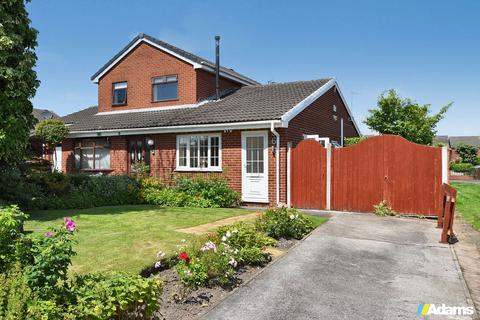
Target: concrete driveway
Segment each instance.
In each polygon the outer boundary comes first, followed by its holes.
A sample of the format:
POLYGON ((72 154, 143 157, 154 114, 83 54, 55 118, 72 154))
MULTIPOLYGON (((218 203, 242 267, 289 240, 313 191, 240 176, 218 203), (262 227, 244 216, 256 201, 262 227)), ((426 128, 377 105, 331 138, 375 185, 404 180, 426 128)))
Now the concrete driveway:
MULTIPOLYGON (((420 303, 453 306, 473 306, 451 247, 439 243, 440 232, 433 221, 407 218, 382 218, 367 214, 355 214, 337 213, 326 224, 314 231, 312 235, 266 269, 257 277, 239 289, 206 314, 201 319, 384 319, 421 319, 416 313, 420 303)), ((435 316, 430 319, 474 319, 475 316, 435 316)))

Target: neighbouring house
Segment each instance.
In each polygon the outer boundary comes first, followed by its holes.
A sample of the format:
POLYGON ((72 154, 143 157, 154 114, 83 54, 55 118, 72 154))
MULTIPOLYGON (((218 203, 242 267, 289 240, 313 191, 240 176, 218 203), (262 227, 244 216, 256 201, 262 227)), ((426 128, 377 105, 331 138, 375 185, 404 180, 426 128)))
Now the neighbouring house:
MULTIPOLYGON (((31 156, 38 158, 42 158, 49 157, 48 153, 42 140, 34 135, 34 131, 32 131, 29 139, 30 145, 30 150, 31 156)), ((42 121, 46 119, 60 118, 55 112, 45 109, 41 109, 33 108, 32 114, 37 121, 37 123, 42 121)))
POLYGON ((460 145, 470 145, 474 146, 478 148, 477 155, 480 156, 480 136, 450 136, 442 135, 434 137, 434 143, 440 143, 450 148, 451 152, 450 153, 450 160, 455 161, 460 159, 459 155, 454 150, 460 145))
POLYGON ((139 34, 126 46, 92 76, 91 80, 98 85, 98 105, 73 113, 62 118, 70 129, 70 137, 62 143, 62 171, 67 172, 101 172, 105 174, 129 174, 134 171, 137 161, 150 165, 150 174, 169 183, 175 176, 222 175, 228 180, 231 187, 240 192, 245 203, 261 203, 275 205, 286 203, 287 150, 289 146, 294 146, 306 136, 316 135, 341 145, 345 137, 359 136, 359 130, 336 81, 332 78, 284 83, 262 84, 229 68, 218 66, 218 97, 216 83, 216 64, 145 34, 139 34))

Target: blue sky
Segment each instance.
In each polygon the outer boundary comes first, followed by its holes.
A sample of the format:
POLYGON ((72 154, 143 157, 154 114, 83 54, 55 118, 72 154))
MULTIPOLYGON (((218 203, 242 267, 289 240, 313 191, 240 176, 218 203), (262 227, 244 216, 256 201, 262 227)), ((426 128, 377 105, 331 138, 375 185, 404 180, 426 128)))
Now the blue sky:
POLYGON ((90 81, 90 76, 138 33, 143 32, 209 59, 214 59, 214 35, 221 35, 221 63, 263 83, 314 79, 333 76, 337 78, 341 88, 363 133, 369 133, 362 121, 374 106, 381 91, 394 88, 403 96, 412 98, 420 103, 430 103, 433 111, 450 102, 455 103, 438 127, 439 134, 460 135, 480 135, 480 18, 480 1, 405 0, 401 1, 224 1, 112 1, 34 0, 27 6, 33 26, 39 30, 37 71, 41 84, 33 101, 35 107, 52 109, 62 116, 97 103, 97 86, 90 81))

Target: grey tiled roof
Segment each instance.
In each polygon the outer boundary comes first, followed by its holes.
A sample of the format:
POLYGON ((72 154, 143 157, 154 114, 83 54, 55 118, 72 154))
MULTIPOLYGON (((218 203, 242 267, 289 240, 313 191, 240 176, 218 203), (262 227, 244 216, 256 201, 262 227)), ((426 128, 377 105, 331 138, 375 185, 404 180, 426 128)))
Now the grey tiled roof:
MULTIPOLYGON (((187 59, 199 64, 207 66, 211 68, 215 68, 215 63, 191 53, 172 45, 150 36, 143 33, 140 33, 112 58, 93 75, 92 74, 91 80, 93 80, 107 68, 119 57, 127 51, 134 43, 140 39, 145 39, 157 44, 187 59)), ((220 67, 221 72, 225 73, 231 76, 236 77, 251 84, 259 84, 258 82, 239 73, 231 69, 221 66, 220 67)))
POLYGON ((446 146, 449 146, 449 137, 446 135, 438 135, 440 136, 435 136, 433 139, 433 144, 441 143, 442 144, 446 146))
POLYGON ((59 118, 59 117, 55 112, 45 109, 41 109, 33 108, 32 115, 39 121, 41 121, 47 119, 55 118, 59 118))
POLYGON ((468 145, 472 145, 478 147, 480 147, 480 136, 449 136, 451 148, 455 148, 461 144, 468 145))
POLYGON ((331 79, 320 79, 316 80, 251 86, 245 86, 218 101, 207 102, 197 107, 165 110, 158 109, 138 112, 97 114, 97 107, 91 107, 64 117, 65 122, 70 124, 71 131, 88 131, 156 127, 227 123, 268 120, 278 120, 284 114, 305 98, 324 85, 331 79))

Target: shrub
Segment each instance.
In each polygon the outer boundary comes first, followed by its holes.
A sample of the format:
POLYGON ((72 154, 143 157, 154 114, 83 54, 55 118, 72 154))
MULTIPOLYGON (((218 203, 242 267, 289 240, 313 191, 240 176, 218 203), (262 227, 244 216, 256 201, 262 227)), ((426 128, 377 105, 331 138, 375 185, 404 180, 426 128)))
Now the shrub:
POLYGON ((344 144, 346 147, 354 145, 359 143, 368 138, 366 137, 363 136, 359 137, 348 137, 344 139, 344 144))
POLYGON ((477 165, 478 164, 477 153, 479 148, 475 146, 471 145, 470 145, 461 144, 457 146, 455 150, 459 155, 463 163, 469 163, 473 165, 477 165))
POLYGON ((27 305, 31 295, 31 291, 27 285, 23 274, 19 264, 17 262, 7 273, 0 273, 0 319, 20 320, 25 319, 25 315, 27 312, 27 305))
POLYGON ((180 178, 180 179, 176 181, 176 189, 181 192, 200 198, 206 199, 210 203, 212 207, 229 207, 237 205, 240 200, 240 196, 238 192, 236 192, 230 188, 225 180, 220 178, 208 179, 199 178, 195 179, 180 178))
MULTIPOLYGON (((31 289, 39 294, 42 298, 47 298, 53 294, 57 293, 62 294, 64 287, 59 283, 66 281, 68 269, 71 263, 71 257, 76 254, 73 249, 74 242, 73 233, 76 227, 73 220, 66 218, 63 227, 49 231, 43 235, 33 235, 30 249, 31 263, 25 267, 26 279, 31 289)), ((24 257, 23 260, 29 260, 24 257)))
POLYGON ((276 244, 276 240, 268 236, 263 233, 258 231, 254 225, 243 222, 239 222, 234 224, 223 226, 217 229, 217 234, 220 239, 224 242, 235 248, 250 247, 255 247, 262 248, 268 246, 272 246, 276 244))
POLYGON ((144 278, 120 272, 105 274, 100 273, 78 276, 73 281, 71 292, 75 298, 70 307, 70 312, 75 314, 78 319, 122 319, 133 318, 135 313, 135 318, 149 319, 153 312, 157 307, 158 300, 161 295, 163 288, 162 282, 159 277, 148 278, 144 278))
POLYGON ((283 208, 269 209, 257 220, 257 227, 267 233, 267 235, 276 239, 284 238, 289 239, 291 238, 300 239, 313 230, 314 228, 313 222, 306 216, 291 208, 281 207, 283 208))
POLYGON ((276 244, 276 240, 257 230, 254 225, 243 222, 233 224, 221 227, 217 229, 217 235, 221 240, 223 242, 232 248, 234 257, 240 265, 262 265, 270 261, 270 256, 262 250, 267 246, 272 246, 276 244))
POLYGON ((378 216, 392 216, 396 215, 396 213, 388 204, 385 200, 382 200, 378 205, 374 205, 374 214, 378 216))
POLYGON ((99 206, 115 205, 134 204, 139 203, 139 183, 134 179, 128 176, 91 176, 84 174, 70 174, 66 175, 59 173, 49 173, 32 175, 29 179, 30 183, 39 187, 41 191, 39 195, 31 199, 30 203, 27 207, 31 209, 68 209, 87 208, 99 206))
POLYGON ((24 221, 29 217, 21 211, 17 206, 13 205, 8 207, 0 207, 0 272, 4 272, 15 260, 14 255, 15 257, 16 242, 22 235, 23 225, 24 221))
POLYGON ((470 163, 459 163, 451 162, 450 165, 450 170, 457 172, 468 173, 469 173, 473 172, 474 168, 474 165, 470 163))

